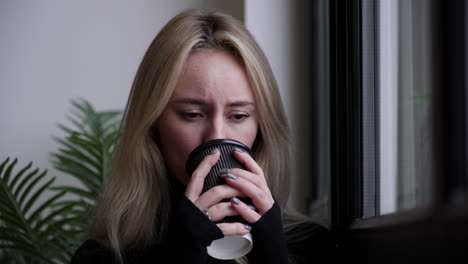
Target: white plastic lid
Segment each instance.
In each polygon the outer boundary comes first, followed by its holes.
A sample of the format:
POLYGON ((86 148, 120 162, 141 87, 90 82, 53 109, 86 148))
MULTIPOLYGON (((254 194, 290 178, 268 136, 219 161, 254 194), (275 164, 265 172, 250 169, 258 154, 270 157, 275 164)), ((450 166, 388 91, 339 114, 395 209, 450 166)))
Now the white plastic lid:
POLYGON ((247 254, 251 250, 253 245, 251 233, 246 233, 248 234, 242 236, 236 235, 230 236, 226 236, 220 239, 214 240, 211 245, 207 247, 207 253, 214 258, 223 260, 234 259, 239 258, 247 254))

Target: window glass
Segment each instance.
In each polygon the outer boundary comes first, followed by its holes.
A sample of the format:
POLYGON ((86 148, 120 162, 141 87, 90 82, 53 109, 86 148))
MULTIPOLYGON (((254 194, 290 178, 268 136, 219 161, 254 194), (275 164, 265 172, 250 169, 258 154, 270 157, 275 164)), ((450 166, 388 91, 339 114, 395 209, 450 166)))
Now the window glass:
POLYGON ((379 181, 380 199, 379 203, 380 214, 386 214, 401 210, 425 206, 431 202, 432 195, 433 163, 433 98, 432 72, 431 22, 430 1, 421 0, 409 1, 379 0, 378 5, 378 71, 379 79, 378 84, 379 124, 378 128, 379 138, 379 181))

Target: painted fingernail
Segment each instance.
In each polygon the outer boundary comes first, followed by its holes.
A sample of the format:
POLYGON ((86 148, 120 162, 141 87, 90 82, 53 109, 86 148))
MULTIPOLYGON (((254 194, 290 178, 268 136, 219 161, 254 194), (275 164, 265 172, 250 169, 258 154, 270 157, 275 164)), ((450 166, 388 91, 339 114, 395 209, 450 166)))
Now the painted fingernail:
POLYGON ((245 151, 244 150, 236 147, 235 146, 234 151, 241 153, 245 151))
POLYGON ((228 168, 224 168, 218 171, 218 175, 227 175, 230 171, 230 169, 228 168))
POLYGON ((240 200, 236 197, 234 197, 233 196, 232 201, 235 205, 239 205, 240 204, 240 200))
POLYGON ((218 150, 220 149, 216 148, 212 150, 208 153, 208 155, 212 155, 220 151, 218 150))
POLYGON ((249 225, 246 225, 244 226, 246 230, 250 230, 253 228, 249 225))
POLYGON ((254 206, 250 204, 247 205, 247 206, 254 211, 256 211, 256 210, 255 206, 254 206))
POLYGON ((232 180, 238 179, 236 178, 238 177, 230 173, 227 173, 226 176, 228 178, 232 180))

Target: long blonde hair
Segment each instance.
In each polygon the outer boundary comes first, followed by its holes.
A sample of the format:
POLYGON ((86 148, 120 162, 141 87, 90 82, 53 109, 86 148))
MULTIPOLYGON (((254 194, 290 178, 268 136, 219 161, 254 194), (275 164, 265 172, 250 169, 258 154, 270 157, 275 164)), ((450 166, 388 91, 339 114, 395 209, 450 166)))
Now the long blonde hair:
POLYGON ((197 10, 189 10, 179 14, 167 23, 151 43, 137 71, 128 100, 121 129, 119 141, 114 154, 112 170, 96 209, 90 233, 91 237, 111 248, 120 256, 120 252, 129 246, 159 243, 168 224, 168 217, 170 209, 170 191, 168 177, 161 153, 154 139, 155 124, 170 99, 188 56, 194 51, 200 49, 220 49, 225 50, 238 57, 243 63, 252 86, 259 111, 259 132, 254 144, 253 149, 257 161, 264 171, 270 190, 281 207, 285 205, 288 193, 289 164, 288 131, 287 123, 276 81, 266 57, 252 36, 242 24, 231 16, 217 12, 205 14, 197 10))

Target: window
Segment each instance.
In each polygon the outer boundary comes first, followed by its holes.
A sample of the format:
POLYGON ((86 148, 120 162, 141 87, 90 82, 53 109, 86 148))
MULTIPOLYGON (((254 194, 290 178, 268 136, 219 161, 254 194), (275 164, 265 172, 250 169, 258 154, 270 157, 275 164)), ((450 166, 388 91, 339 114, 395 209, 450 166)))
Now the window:
POLYGON ((345 261, 355 260, 365 263, 391 263, 415 261, 432 263, 462 255, 468 247, 467 158, 467 81, 467 18, 468 5, 467 1, 403 0, 331 0, 328 5, 329 23, 330 151, 330 186, 331 230, 336 237, 337 259, 345 261))

